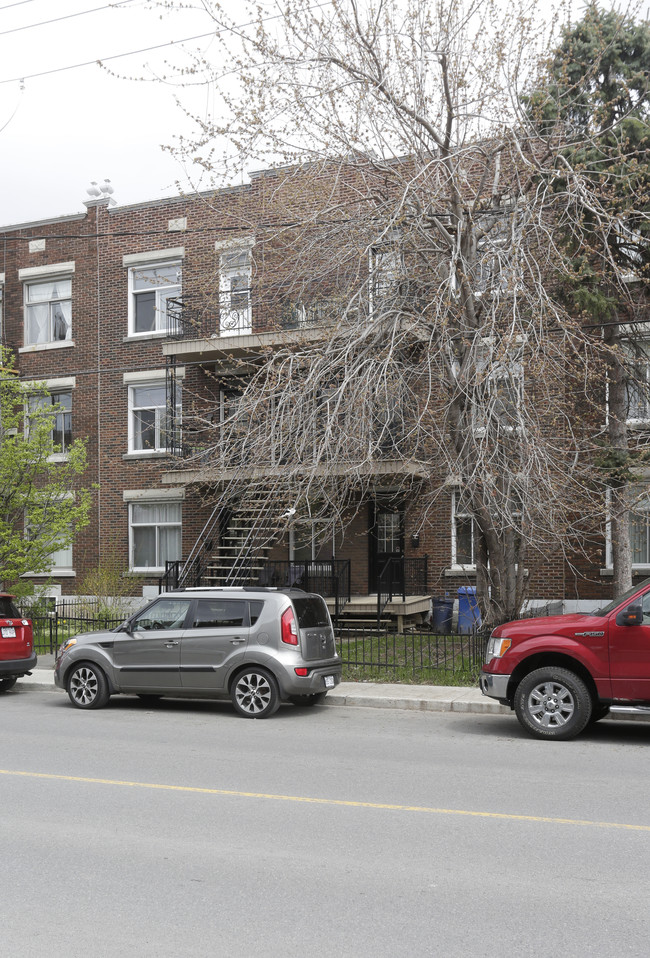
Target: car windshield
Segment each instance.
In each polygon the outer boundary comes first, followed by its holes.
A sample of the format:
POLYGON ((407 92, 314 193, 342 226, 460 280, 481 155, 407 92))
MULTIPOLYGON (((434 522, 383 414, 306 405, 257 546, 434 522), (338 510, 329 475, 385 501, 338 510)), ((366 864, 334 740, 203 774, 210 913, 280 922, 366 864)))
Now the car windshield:
POLYGON ((0 596, 0 617, 16 619, 21 618, 21 614, 11 600, 10 596, 0 596))
POLYGON ((613 599, 610 603, 588 614, 600 616, 605 615, 609 613, 633 596, 643 588, 650 585, 650 577, 642 582, 632 587, 622 594, 613 599))

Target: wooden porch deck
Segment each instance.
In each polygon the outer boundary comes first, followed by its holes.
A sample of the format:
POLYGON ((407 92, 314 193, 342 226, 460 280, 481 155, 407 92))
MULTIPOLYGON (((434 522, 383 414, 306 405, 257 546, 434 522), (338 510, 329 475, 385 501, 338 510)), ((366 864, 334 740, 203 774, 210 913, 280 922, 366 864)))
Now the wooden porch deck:
MULTIPOLYGON (((382 617, 387 617, 396 621, 397 629, 400 633, 405 627, 422 624, 423 619, 430 611, 431 595, 417 595, 406 597, 405 601, 400 598, 388 602, 383 611, 382 617)), ((343 614, 346 619, 354 620, 364 624, 376 624, 377 606, 377 593, 363 596, 352 596, 344 606, 343 614)), ((331 598, 325 598, 329 608, 333 612, 335 599, 331 598)))

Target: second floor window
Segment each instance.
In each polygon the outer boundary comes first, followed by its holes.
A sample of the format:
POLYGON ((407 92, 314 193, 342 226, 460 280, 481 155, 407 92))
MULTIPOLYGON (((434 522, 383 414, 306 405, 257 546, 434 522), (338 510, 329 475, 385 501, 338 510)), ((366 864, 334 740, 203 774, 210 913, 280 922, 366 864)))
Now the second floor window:
POLYGON ((71 340, 71 279, 65 278, 41 282, 25 283, 25 345, 38 345, 61 342, 71 340))
POLYGON ((131 302, 131 334, 140 334, 160 332, 170 332, 167 311, 167 303, 169 299, 180 296, 182 287, 182 268, 179 262, 154 265, 148 265, 140 267, 133 267, 130 272, 131 302))
POLYGON ((179 385, 176 389, 176 409, 173 418, 170 414, 165 381, 134 385, 129 388, 130 410, 130 452, 149 452, 166 451, 171 445, 173 430, 179 428, 181 400, 179 385))
POLYGON ((72 406, 72 396, 70 391, 64 391, 28 397, 28 418, 32 418, 38 411, 52 416, 52 430, 51 435, 52 441, 56 448, 56 452, 64 455, 68 453, 72 440, 71 412, 72 406))

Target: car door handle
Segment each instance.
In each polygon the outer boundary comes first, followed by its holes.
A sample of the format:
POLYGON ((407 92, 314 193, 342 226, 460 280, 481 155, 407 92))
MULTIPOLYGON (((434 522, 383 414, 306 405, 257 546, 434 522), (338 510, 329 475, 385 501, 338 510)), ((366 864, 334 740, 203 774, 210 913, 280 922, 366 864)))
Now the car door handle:
POLYGON ((239 637, 233 637, 235 638, 231 639, 231 644, 241 644, 247 641, 243 638, 239 637))
POLYGON ((179 642, 175 640, 166 640, 165 644, 167 648, 170 648, 179 644, 179 642))

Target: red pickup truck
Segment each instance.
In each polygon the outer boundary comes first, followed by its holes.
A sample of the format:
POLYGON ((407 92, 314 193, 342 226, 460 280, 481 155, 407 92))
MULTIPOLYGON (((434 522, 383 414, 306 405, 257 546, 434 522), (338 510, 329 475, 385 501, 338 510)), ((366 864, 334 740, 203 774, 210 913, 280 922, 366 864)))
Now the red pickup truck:
POLYGON ((495 628, 488 642, 480 679, 481 692, 513 708, 520 723, 529 734, 543 739, 569 739, 579 734, 589 725, 611 713, 650 714, 650 578, 593 613, 522 619, 495 628))

